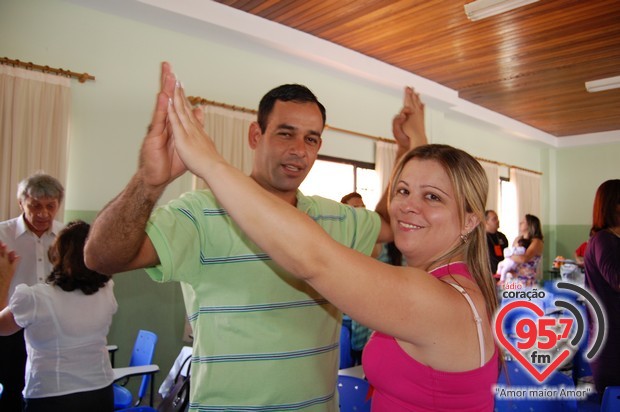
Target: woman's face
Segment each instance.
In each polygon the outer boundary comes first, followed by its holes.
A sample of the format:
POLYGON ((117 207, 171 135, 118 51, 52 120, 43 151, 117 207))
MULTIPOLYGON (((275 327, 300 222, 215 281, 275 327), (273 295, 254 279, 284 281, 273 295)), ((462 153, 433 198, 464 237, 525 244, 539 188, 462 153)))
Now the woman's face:
POLYGON ((520 220, 519 225, 519 231, 522 236, 527 235, 529 232, 528 224, 526 219, 525 216, 520 220))
POLYGON ((389 210, 396 245, 406 258, 408 263, 415 267, 425 268, 428 264, 448 251, 461 241, 460 236, 463 232, 458 215, 458 209, 452 184, 444 168, 436 160, 421 160, 414 158, 405 165, 395 187, 389 210))

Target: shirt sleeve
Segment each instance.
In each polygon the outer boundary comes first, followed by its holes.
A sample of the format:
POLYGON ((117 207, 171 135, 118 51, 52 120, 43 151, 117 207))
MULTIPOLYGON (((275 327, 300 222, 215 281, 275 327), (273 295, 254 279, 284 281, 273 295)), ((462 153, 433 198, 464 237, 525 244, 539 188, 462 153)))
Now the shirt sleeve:
POLYGON ((146 232, 154 246, 160 260, 160 264, 154 267, 145 270, 153 280, 160 282, 179 281, 184 274, 196 272, 200 261, 200 238, 201 234, 197 224, 201 213, 193 204, 189 194, 173 201, 167 205, 160 207, 154 211, 146 227, 146 232))
POLYGON ((14 317, 16 324, 22 328, 26 328, 34 322, 36 318, 36 300, 32 288, 25 284, 21 284, 16 287, 15 291, 11 297, 9 304, 9 308, 14 317))
POLYGON ((381 226, 381 220, 378 213, 364 208, 358 208, 344 207, 349 213, 353 213, 353 218, 351 219, 353 232, 352 231, 351 247, 367 255, 370 255, 377 241, 381 226))

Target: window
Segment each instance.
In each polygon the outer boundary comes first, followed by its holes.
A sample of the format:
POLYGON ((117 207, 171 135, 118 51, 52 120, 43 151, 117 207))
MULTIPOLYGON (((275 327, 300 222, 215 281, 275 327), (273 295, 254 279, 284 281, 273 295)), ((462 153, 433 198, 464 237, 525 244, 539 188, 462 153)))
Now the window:
POLYGON ((312 169, 300 187, 300 190, 306 195, 317 195, 334 200, 339 202, 342 196, 354 191, 358 192, 363 198, 367 208, 373 211, 381 196, 379 179, 373 164, 323 156, 319 156, 312 169))
POLYGON ((519 233, 519 218, 517 208, 517 193, 515 184, 505 179, 500 179, 500 207, 498 213, 500 221, 500 231, 506 235, 510 246, 519 233))

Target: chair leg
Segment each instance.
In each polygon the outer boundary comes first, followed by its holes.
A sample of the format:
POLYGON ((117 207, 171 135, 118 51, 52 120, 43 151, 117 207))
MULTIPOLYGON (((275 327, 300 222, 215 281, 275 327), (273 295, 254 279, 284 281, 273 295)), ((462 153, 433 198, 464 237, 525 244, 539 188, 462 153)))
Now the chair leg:
POLYGON ((154 401, 154 375, 151 375, 150 380, 150 406, 153 407, 154 401))

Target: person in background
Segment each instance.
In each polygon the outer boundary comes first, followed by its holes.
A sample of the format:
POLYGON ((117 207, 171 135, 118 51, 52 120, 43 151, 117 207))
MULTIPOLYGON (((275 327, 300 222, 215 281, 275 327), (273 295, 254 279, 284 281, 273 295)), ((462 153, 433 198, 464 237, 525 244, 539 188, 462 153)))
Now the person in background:
MULTIPOLYGON (((342 204, 346 204, 355 208, 366 208, 362 195, 356 192, 352 192, 343 196, 340 201, 342 204)), ((382 243, 377 243, 374 247, 371 256, 377 259, 382 250, 382 243)))
POLYGON ((408 267, 391 266, 357 252, 334 240, 310 218, 262 188, 222 158, 194 115, 180 84, 175 90, 174 102, 168 106, 169 121, 173 130, 174 148, 187 168, 206 181, 218 200, 235 222, 273 259, 297 277, 305 281, 344 312, 375 330, 364 351, 363 369, 373 387, 372 408, 376 411, 430 410, 437 411, 469 410, 492 411, 494 406, 493 385, 498 381, 499 355, 492 333, 492 318, 497 305, 495 286, 490 273, 484 226, 484 208, 488 191, 488 182, 483 168, 472 156, 461 150, 445 145, 424 145, 407 152, 398 162, 389 187, 389 216, 396 244, 406 258, 408 267))
POLYGON ((485 227, 489 252, 489 259, 491 267, 491 273, 496 275, 498 263, 504 259, 504 255, 503 252, 505 248, 509 246, 509 242, 504 234, 498 230, 500 222, 497 213, 492 210, 485 210, 485 227))
MULTIPOLYGON (((20 181, 17 190, 17 198, 22 214, 15 218, 0 223, 0 241, 22 258, 8 290, 9 298, 18 284, 25 284, 29 286, 44 282, 52 269, 52 265, 48 258, 48 250, 63 225, 55 219, 64 197, 64 188, 56 178, 44 173, 36 173, 20 181)), ((24 341, 23 330, 12 335, 0 337, 0 382, 4 387, 0 402, 0 411, 21 411, 23 402, 22 391, 25 383, 26 349, 24 341)))
MULTIPOLYGON (((598 188, 594 200, 593 209, 592 236, 589 240, 584 259, 585 271, 585 286, 596 295, 606 315, 607 324, 606 339, 595 357, 590 362, 596 389, 601 397, 606 387, 620 385, 620 233, 620 178, 604 181, 598 188)), ((590 336, 593 340, 597 335, 597 331, 590 329, 590 336)), ((591 328, 595 328, 595 322, 589 322, 591 328)))
POLYGON ((359 193, 355 192, 352 192, 345 195, 341 198, 341 203, 351 205, 349 206, 356 207, 360 207, 364 208, 366 207, 362 197, 359 193))
MULTIPOLYGON (((584 267, 584 260, 586 249, 588 244, 588 240, 586 240, 576 249, 574 253, 575 261, 578 266, 582 268, 584 267)), ((594 233, 594 231, 592 227, 589 232, 589 239, 594 233)))
MULTIPOLYGON (((372 330, 361 324, 354 319, 345 314, 343 317, 343 326, 348 327, 351 333, 351 356, 353 361, 353 365, 359 365, 362 361, 362 355, 363 349, 371 335, 372 330)), ((354 207, 364 208, 366 207, 362 196, 356 192, 352 192, 341 197, 341 203, 354 207)), ((377 258, 378 258, 383 248, 383 244, 377 243, 373 249, 371 256, 377 258)))
POLYGON ((511 247, 505 248, 503 252, 504 256, 504 260, 499 262, 497 268, 497 274, 494 275, 495 278, 499 277, 498 285, 502 286, 506 281, 510 281, 512 277, 509 272, 515 271, 519 267, 516 263, 512 258, 512 256, 521 255, 525 253, 526 248, 521 245, 525 243, 521 239, 521 244, 515 247, 511 247))
POLYGON ((84 264, 83 250, 90 226, 80 220, 68 224, 58 235, 49 251, 53 268, 45 282, 30 286, 23 284, 18 284, 6 307, 9 282, 16 272, 17 260, 13 251, 8 251, 5 244, 0 244, 0 295, 3 309, 0 313, 0 335, 6 336, 23 329, 28 353, 24 394, 24 412, 62 411, 67 412, 108 412, 114 409, 114 396, 112 386, 114 376, 106 346, 106 339, 117 305, 113 292, 113 285, 109 277, 87 269, 84 264))
MULTIPOLYGON (((102 210, 95 220, 85 250, 86 265, 102 273, 111 274, 144 267, 154 281, 181 281, 186 306, 194 334, 190 409, 271 410, 316 408, 337 411, 335 392, 337 378, 341 313, 313 288, 292 276, 244 234, 209 190, 190 192, 153 212, 154 206, 168 184, 188 170, 178 157, 168 121, 168 107, 177 83, 168 63, 163 63, 160 91, 149 130, 143 142, 138 169, 124 190, 102 210)), ((339 243, 369 255, 375 243, 392 240, 390 225, 381 217, 387 216, 385 196, 378 204, 377 213, 361 208, 354 208, 316 196, 304 196, 298 189, 317 157, 325 124, 325 109, 310 90, 300 85, 283 85, 272 90, 260 100, 257 121, 250 125, 249 142, 254 151, 254 163, 250 179, 263 190, 281 199, 290 209, 298 210, 339 243)), ((426 136, 406 135, 403 129, 411 122, 423 125, 423 112, 411 113, 404 111, 393 120, 400 155, 426 136)), ((405 97, 421 106, 419 99, 409 88, 405 97)), ((280 231, 281 224, 271 220, 270 231, 280 231)), ((238 201, 244 202, 242 193, 238 192, 238 201)))
POLYGON ((536 216, 527 213, 519 225, 520 235, 513 241, 513 247, 521 246, 525 248, 525 253, 521 255, 514 255, 510 258, 518 265, 513 272, 513 278, 515 278, 523 285, 527 287, 532 287, 541 281, 541 277, 540 264, 544 246, 542 228, 540 221, 536 216))

